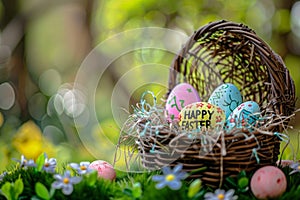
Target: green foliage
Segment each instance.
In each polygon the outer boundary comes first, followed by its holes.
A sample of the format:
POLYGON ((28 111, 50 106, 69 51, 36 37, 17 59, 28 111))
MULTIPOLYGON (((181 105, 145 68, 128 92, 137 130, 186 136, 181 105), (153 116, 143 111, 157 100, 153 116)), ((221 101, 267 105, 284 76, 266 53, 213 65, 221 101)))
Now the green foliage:
POLYGON ((247 197, 251 196, 250 188, 249 183, 250 178, 252 177, 252 173, 247 175, 245 171, 241 171, 239 175, 236 177, 230 177, 226 178, 225 187, 226 190, 233 189, 238 193, 244 195, 249 196, 247 197))
POLYGON ((37 158, 36 162, 37 166, 37 170, 40 171, 42 170, 45 160, 45 154, 43 153, 37 158))
POLYGON ((170 199, 174 200, 179 199, 187 199, 187 193, 186 195, 187 188, 187 184, 186 186, 185 182, 180 190, 171 190, 170 188, 166 187, 160 190, 157 190, 155 187, 155 183, 151 182, 148 186, 144 188, 143 197, 142 199, 170 199))
POLYGON ((141 185, 138 181, 137 183, 134 183, 132 187, 133 188, 127 187, 123 190, 123 192, 124 194, 130 197, 132 198, 130 199, 140 199, 142 195, 142 190, 141 185))
POLYGON ((239 179, 238 182, 238 186, 240 189, 244 189, 244 188, 248 187, 249 181, 250 180, 246 177, 243 177, 239 179))
MULTIPOLYGON (((25 170, 25 169, 14 168, 6 171, 9 171, 8 175, 5 176, 2 182, 0 182, 0 188, 4 183, 5 182, 13 182, 17 180, 19 176, 20 177, 22 178, 24 189, 21 195, 23 199, 24 198, 29 198, 33 196, 34 196, 35 192, 35 187, 34 187, 37 182, 41 182, 42 183, 48 188, 50 188, 52 183, 54 179, 52 174, 47 173, 43 171, 42 172, 38 172, 35 168, 29 168, 25 170)), ((0 198, 1 200, 1 195, 0 198)))
POLYGON ((19 177, 14 183, 6 182, 2 185, 1 189, 1 193, 7 198, 5 199, 12 200, 17 200, 20 194, 23 192, 24 186, 22 179, 21 179, 19 175, 19 177))
POLYGON ((49 191, 48 193, 48 190, 42 183, 38 182, 35 185, 35 191, 38 197, 43 198, 41 199, 49 200, 51 196, 49 191))
POLYGON ((200 179, 197 179, 193 181, 190 185, 188 191, 188 197, 191 198, 195 197, 195 196, 199 191, 201 188, 202 183, 200 179))
POLYGON ((14 190, 13 195, 14 198, 12 199, 17 199, 19 195, 23 192, 24 186, 22 179, 19 177, 15 182, 13 186, 14 190))
POLYGON ((12 199, 12 189, 13 191, 11 183, 7 182, 1 187, 1 192, 8 200, 12 199))
POLYGON ((95 169, 93 172, 87 175, 86 174, 86 179, 87 183, 89 186, 93 186, 96 182, 98 177, 97 178, 98 174, 98 173, 95 169))
MULTIPOLYGON (((71 195, 68 196, 63 194, 61 190, 55 190, 50 187, 54 180, 53 175, 43 171, 39 171, 34 168, 23 169, 13 168, 4 178, 2 182, 0 182, 1 191, 0 200, 5 199, 13 200, 16 199, 30 199, 34 200, 41 199, 47 200, 52 199, 115 199, 119 200, 162 199, 191 199, 189 200, 203 199, 205 194, 208 192, 214 192, 214 189, 208 187, 202 184, 200 179, 182 181, 182 187, 178 190, 174 191, 167 187, 160 190, 156 189, 155 186, 156 182, 152 181, 152 176, 160 172, 128 173, 118 173, 119 175, 115 181, 113 181, 97 178, 97 173, 93 173, 83 176, 83 180, 78 184, 74 185, 74 189, 71 195)), ((250 189, 250 181, 253 173, 247 173, 242 171, 237 177, 227 177, 222 188, 227 191, 230 189, 234 189, 237 196, 243 200, 253 200, 257 199, 253 195, 250 189)), ((288 185, 285 193, 279 198, 280 200, 297 199, 300 194, 300 173, 289 175, 291 170, 288 166, 282 169, 286 176, 288 185)))
POLYGON ((284 193, 280 199, 283 200, 295 199, 299 199, 300 193, 300 173, 296 173, 289 176, 290 175, 288 175, 290 171, 289 167, 286 167, 282 169, 285 174, 287 179, 287 189, 285 193, 284 193))
POLYGON ((67 196, 63 195, 61 191, 59 190, 56 191, 54 197, 58 197, 62 199, 101 199, 106 200, 104 199, 109 199, 114 196, 114 193, 117 194, 119 193, 118 188, 114 186, 117 183, 102 179, 97 179, 97 180, 94 185, 90 186, 90 182, 87 181, 89 180, 84 179, 78 184, 74 185, 74 190, 70 196, 67 196))

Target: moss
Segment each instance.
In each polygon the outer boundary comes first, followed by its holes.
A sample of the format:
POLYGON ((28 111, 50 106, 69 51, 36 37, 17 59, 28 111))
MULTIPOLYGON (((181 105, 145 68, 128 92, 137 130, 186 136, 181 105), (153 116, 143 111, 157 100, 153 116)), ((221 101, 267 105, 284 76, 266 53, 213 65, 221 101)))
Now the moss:
MULTIPOLYGON (((174 191, 167 187, 160 190, 155 189, 155 182, 151 181, 152 176, 161 172, 152 172, 150 173, 147 172, 143 173, 118 173, 119 175, 115 181, 111 181, 102 179, 97 179, 93 185, 89 184, 88 180, 85 178, 78 184, 74 185, 74 190, 71 195, 67 196, 63 194, 61 190, 56 190, 52 198, 53 199, 115 199, 119 200, 136 199, 170 199, 174 200, 179 199, 203 199, 204 193, 214 191, 213 189, 203 186, 199 192, 192 198, 188 198, 187 194, 191 181, 183 181, 183 184, 180 190, 174 191)), ((40 172, 33 168, 23 169, 15 168, 11 168, 8 174, 4 177, 2 182, 0 182, 0 187, 6 182, 14 182, 20 176, 24 184, 24 189, 22 193, 19 197, 19 199, 30 199, 33 197, 37 197, 34 187, 37 182, 42 183, 50 192, 51 185, 54 180, 53 175, 45 172, 40 172)), ((255 198, 250 191, 249 184, 244 185, 246 179, 250 180, 252 175, 241 171, 240 175, 234 178, 227 178, 224 187, 225 190, 234 189, 239 197, 239 199, 248 200, 254 200, 255 198), (242 177, 244 181, 239 181, 242 177)), ((288 186, 287 191, 279 198, 283 200, 296 199, 300 196, 300 173, 289 175, 291 169, 286 167, 282 169, 287 178, 288 186)), ((4 199, 6 198, 0 194, 0 199, 4 199)))

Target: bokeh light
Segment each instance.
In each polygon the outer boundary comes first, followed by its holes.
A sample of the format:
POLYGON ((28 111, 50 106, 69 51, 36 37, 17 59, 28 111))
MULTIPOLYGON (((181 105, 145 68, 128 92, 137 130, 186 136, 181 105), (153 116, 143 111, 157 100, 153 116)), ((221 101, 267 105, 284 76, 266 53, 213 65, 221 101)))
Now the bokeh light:
POLYGON ((65 140, 63 132, 58 128, 57 127, 52 125, 50 125, 46 126, 43 130, 43 134, 45 138, 46 138, 54 144, 59 144, 63 141, 65 140))
POLYGON ((0 108, 4 110, 8 110, 9 109, 14 105, 15 101, 15 94, 14 89, 10 83, 6 82, 1 84, 0 85, 0 108))
POLYGON ((289 38, 290 43, 289 44, 290 50, 294 53, 298 55, 300 55, 300 18, 300 3, 298 0, 293 6, 291 12, 291 27, 292 33, 289 38))
POLYGON ((47 99, 46 98, 42 93, 36 93, 29 99, 28 106, 29 112, 32 117, 37 120, 41 120, 42 118, 46 112, 47 99))
POLYGON ((45 95, 50 96, 54 94, 57 90, 61 84, 61 77, 58 71, 54 69, 49 69, 42 74, 39 79, 39 87, 40 89, 45 95))
MULTIPOLYGON (((53 103, 55 109, 58 114, 60 115, 64 112, 63 97, 59 94, 55 94, 57 95, 53 96, 53 103)), ((50 106, 52 102, 50 101, 49 100, 49 104, 50 106)))
POLYGON ((300 19, 299 21, 300 17, 300 2, 298 1, 297 3, 296 1, 292 8, 291 13, 291 20, 292 30, 294 34, 300 38, 300 19))
POLYGON ((80 90, 75 88, 70 84, 63 84, 59 89, 55 98, 55 106, 58 110, 58 112, 61 108, 62 105, 63 109, 63 110, 65 114, 72 118, 75 118, 82 114, 83 112, 86 108, 86 98, 84 94, 80 90))

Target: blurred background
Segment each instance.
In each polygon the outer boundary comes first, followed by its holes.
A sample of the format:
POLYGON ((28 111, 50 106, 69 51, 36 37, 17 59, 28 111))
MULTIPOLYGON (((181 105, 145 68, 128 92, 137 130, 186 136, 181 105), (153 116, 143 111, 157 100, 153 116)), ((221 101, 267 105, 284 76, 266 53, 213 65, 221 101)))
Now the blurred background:
MULTIPOLYGON (((163 94, 165 86, 161 84, 146 84, 133 90, 129 89, 129 85, 141 81, 150 75, 140 70, 134 70, 136 66, 154 63, 158 65, 169 66, 174 55, 160 50, 136 50, 118 58, 106 69, 98 82, 94 97, 88 97, 89 93, 85 93, 83 83, 82 90, 73 88, 78 71, 83 61, 98 44, 117 34, 134 28, 153 27, 167 28, 191 35, 193 31, 211 21, 225 19, 246 24, 251 28, 264 40, 283 58, 295 82, 297 95, 299 98, 300 76, 300 1, 290 0, 253 0, 249 1, 231 0, 188 0, 176 1, 162 0, 158 1, 124 0, 2 0, 0 4, 0 120, 0 167, 1 171, 11 164, 11 158, 19 158, 22 153, 28 158, 36 158, 40 153, 45 152, 51 157, 56 157, 59 162, 76 162, 87 160, 103 159, 112 162, 113 158, 114 146, 117 143, 122 121, 115 120, 110 101, 113 94, 114 87, 123 76, 129 71, 134 78, 121 85, 123 93, 118 93, 118 99, 129 98, 129 103, 133 104, 139 100, 141 94, 147 89, 163 94), (96 116, 101 127, 93 126, 85 133, 78 134, 81 127, 89 126, 88 98, 94 98, 96 116), (83 134, 89 136, 88 140, 83 140, 83 134), (107 139, 112 143, 107 145, 107 139)), ((284 158, 292 159, 297 155, 299 115, 292 121, 296 129, 289 132, 293 140, 294 146, 286 151, 284 158)), ((112 51, 125 44, 117 41, 113 45, 107 46, 107 51, 112 51)), ((167 79, 167 69, 166 72, 154 75, 156 79, 167 79)), ((133 38, 137 40, 147 41, 147 36, 133 38)), ((130 110, 130 104, 123 109, 130 110)), ((170 43, 177 43, 176 38, 170 43)))

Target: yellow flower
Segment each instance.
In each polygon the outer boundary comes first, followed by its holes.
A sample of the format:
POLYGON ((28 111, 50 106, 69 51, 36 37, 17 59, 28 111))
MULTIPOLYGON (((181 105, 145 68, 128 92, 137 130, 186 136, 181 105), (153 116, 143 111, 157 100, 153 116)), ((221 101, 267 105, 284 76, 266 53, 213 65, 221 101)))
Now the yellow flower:
POLYGON ((27 158, 30 159, 36 159, 41 153, 46 152, 50 157, 54 157, 55 155, 55 150, 53 144, 48 141, 47 139, 42 136, 42 133, 38 126, 32 121, 28 121, 21 126, 17 132, 14 139, 13 140, 13 144, 17 150, 27 158))

